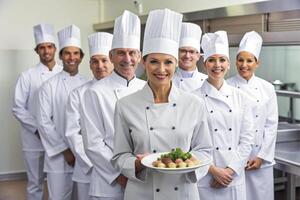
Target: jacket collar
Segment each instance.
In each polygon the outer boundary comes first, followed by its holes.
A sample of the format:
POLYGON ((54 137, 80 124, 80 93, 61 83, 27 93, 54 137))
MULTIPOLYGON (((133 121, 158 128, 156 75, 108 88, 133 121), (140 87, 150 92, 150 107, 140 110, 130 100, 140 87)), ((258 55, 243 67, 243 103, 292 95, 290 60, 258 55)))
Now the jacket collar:
POLYGON ((114 70, 111 75, 108 77, 112 77, 111 78, 114 82, 123 86, 127 86, 126 87, 130 86, 130 85, 135 83, 137 79, 135 75, 134 78, 129 81, 115 72, 114 70))
MULTIPOLYGON (((46 66, 42 63, 40 62, 39 61, 38 66, 41 70, 43 72, 50 72, 47 66, 46 66)), ((52 70, 53 72, 57 72, 62 70, 62 67, 56 63, 52 70)))
POLYGON ((231 90, 229 85, 227 84, 225 80, 224 81, 222 87, 218 90, 212 85, 207 81, 209 80, 205 80, 202 86, 202 89, 204 93, 204 95, 208 95, 208 96, 216 98, 220 98, 220 96, 226 97, 232 95, 232 90, 231 90))
POLYGON ((256 77, 253 73, 253 75, 250 79, 249 81, 248 79, 248 81, 238 74, 236 76, 237 83, 241 85, 249 85, 251 86, 255 84, 255 81, 256 77))

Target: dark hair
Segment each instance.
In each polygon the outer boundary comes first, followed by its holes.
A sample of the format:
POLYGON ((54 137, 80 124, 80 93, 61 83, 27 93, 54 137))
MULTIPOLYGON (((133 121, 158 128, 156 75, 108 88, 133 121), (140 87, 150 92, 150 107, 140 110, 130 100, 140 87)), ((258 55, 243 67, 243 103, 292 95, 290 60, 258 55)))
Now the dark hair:
POLYGON ((143 61, 147 61, 146 60, 148 56, 148 55, 149 54, 145 55, 142 57, 143 61))
MULTIPOLYGON (((38 48, 40 44, 36 45, 36 47, 34 49, 35 52, 39 51, 38 50, 38 48)), ((55 44, 53 42, 52 45, 53 46, 56 48, 55 44)))
MULTIPOLYGON (((85 54, 84 53, 80 47, 80 58, 83 58, 85 54)), ((63 53, 64 48, 60 50, 59 53, 60 58, 62 55, 62 51, 63 53)))

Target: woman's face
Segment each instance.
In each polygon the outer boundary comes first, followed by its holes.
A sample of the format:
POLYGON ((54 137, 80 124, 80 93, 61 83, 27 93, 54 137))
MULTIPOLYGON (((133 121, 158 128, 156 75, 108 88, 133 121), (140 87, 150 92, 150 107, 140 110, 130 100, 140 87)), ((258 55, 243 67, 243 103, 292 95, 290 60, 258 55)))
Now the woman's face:
POLYGON ((248 52, 244 51, 242 51, 237 55, 236 64, 237 70, 240 75, 241 76, 245 79, 248 80, 252 77, 255 71, 258 66, 258 62, 254 55, 248 52))
POLYGON ((209 78, 209 79, 216 80, 220 80, 224 79, 224 77, 230 66, 228 58, 226 56, 219 54, 215 54, 206 59, 204 66, 209 78))
POLYGON ((177 60, 172 56, 168 54, 156 53, 151 53, 146 56, 145 61, 143 58, 143 64, 145 67, 146 72, 148 80, 150 86, 159 87, 170 85, 175 69, 177 62, 177 60))

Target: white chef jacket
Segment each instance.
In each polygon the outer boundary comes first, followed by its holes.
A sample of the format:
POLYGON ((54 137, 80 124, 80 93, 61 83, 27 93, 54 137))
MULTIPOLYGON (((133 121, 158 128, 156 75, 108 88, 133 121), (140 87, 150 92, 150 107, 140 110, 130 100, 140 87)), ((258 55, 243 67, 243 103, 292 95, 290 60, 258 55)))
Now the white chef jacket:
POLYGON ((155 104, 153 94, 151 89, 147 84, 143 89, 118 101, 116 106, 115 117, 115 144, 114 155, 112 162, 128 179, 125 191, 124 200, 138 199, 149 200, 164 200, 168 199, 177 200, 199 200, 196 182, 207 173, 208 167, 204 169, 200 169, 193 172, 182 174, 168 174, 160 173, 150 170, 143 170, 141 174, 136 177, 135 170, 135 159, 137 154, 165 152, 178 147, 185 151, 190 151, 196 155, 200 160, 207 159, 211 159, 212 142, 208 130, 205 108, 203 102, 196 96, 183 91, 172 85, 168 103, 155 104))
POLYGON ((35 115, 36 99, 38 91, 43 82, 47 80, 62 70, 62 66, 57 64, 53 67, 52 71, 49 71, 48 67, 41 63, 38 63, 37 65, 21 73, 17 81, 15 88, 12 111, 14 115, 18 120, 21 124, 21 128, 22 148, 23 151, 44 151, 43 147, 41 142, 35 134, 37 127, 38 129, 36 120, 34 116, 35 115))
POLYGON ((86 78, 78 74, 74 76, 70 76, 70 74, 64 71, 60 72, 60 73, 53 77, 43 84, 39 91, 38 98, 37 120, 38 124, 38 129, 40 133, 42 142, 46 152, 45 161, 44 172, 55 172, 57 173, 72 172, 74 168, 67 164, 62 153, 65 150, 69 148, 65 136, 65 113, 68 96, 73 89, 87 82, 86 78))
POLYGON ((204 73, 199 72, 197 68, 194 71, 192 75, 192 77, 183 77, 180 68, 178 68, 175 73, 173 79, 173 83, 179 88, 185 91, 190 92, 195 90, 201 87, 203 83, 207 78, 207 75, 203 74, 204 73))
MULTIPOLYGON (((214 166, 223 168, 230 167, 235 171, 235 176, 233 180, 227 188, 242 185, 245 183, 244 167, 245 167, 252 148, 253 140, 254 136, 252 116, 252 102, 247 97, 247 96, 234 87, 228 85, 224 79, 224 81, 222 86, 219 91, 206 80, 200 88, 193 92, 204 100, 206 107, 206 111, 208 114, 208 120, 210 132, 214 146, 214 166)), ((212 180, 211 174, 207 174, 198 184, 198 187, 203 188, 209 188, 212 180)), ((238 196, 234 198, 234 194, 229 194, 232 195, 229 199, 233 200, 235 199, 240 200, 238 196)), ((210 199, 210 189, 207 192, 207 199, 210 199)), ((221 189, 215 189, 216 192, 221 189)), ((228 199, 227 195, 224 199, 228 199)))
POLYGON ((92 169, 92 164, 90 160, 87 156, 84 149, 82 137, 81 132, 81 106, 83 103, 83 96, 85 91, 98 80, 94 79, 78 87, 72 91, 69 96, 68 101, 66 108, 66 113, 65 134, 69 145, 76 158, 73 175, 72 180, 77 182, 84 183, 90 183, 90 177, 92 169))
POLYGON ((145 82, 135 77, 129 82, 125 79, 114 72, 111 75, 100 80, 88 89, 86 91, 84 95, 84 104, 82 107, 82 133, 85 150, 93 165, 93 168, 90 186, 90 190, 89 195, 99 197, 117 197, 123 194, 123 192, 119 184, 113 181, 119 176, 120 172, 113 167, 110 161, 113 155, 114 122, 113 117, 114 116, 115 104, 117 100, 140 89, 144 86, 145 82))
POLYGON ((242 78, 239 74, 227 80, 228 84, 240 89, 250 96, 249 97, 253 99, 255 106, 253 113, 254 126, 255 134, 253 150, 252 149, 251 157, 257 156, 263 159, 264 161, 261 167, 263 168, 269 166, 275 165, 274 156, 278 122, 278 114, 277 99, 275 91, 274 86, 268 82, 260 78, 253 75, 249 81, 242 78))

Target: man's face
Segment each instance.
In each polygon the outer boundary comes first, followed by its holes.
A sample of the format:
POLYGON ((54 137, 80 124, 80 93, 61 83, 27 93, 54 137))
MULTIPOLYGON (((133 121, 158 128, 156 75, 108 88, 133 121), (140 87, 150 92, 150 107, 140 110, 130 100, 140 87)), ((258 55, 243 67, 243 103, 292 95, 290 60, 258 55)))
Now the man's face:
POLYGON ((75 47, 69 46, 71 47, 67 47, 63 48, 61 53, 60 58, 62 60, 63 64, 63 70, 71 74, 71 75, 75 75, 78 73, 78 69, 80 62, 81 64, 82 59, 80 51, 80 48, 76 47, 75 47))
POLYGON ((54 61, 54 60, 56 49, 55 45, 53 43, 47 42, 49 43, 44 43, 38 44, 35 50, 36 50, 36 52, 39 56, 41 63, 45 64, 46 66, 49 63, 54 61))
POLYGON ((135 71, 139 62, 140 62, 141 56, 140 51, 136 49, 126 48, 117 48, 119 49, 115 49, 111 50, 110 55, 111 62, 114 64, 114 68, 117 73, 128 80, 130 80, 134 77, 135 71))
POLYGON ((188 71, 192 71, 195 70, 197 61, 200 59, 200 53, 195 48, 191 47, 181 47, 179 50, 179 67, 184 70, 188 71))
POLYGON ((94 76, 97 80, 99 80, 111 74, 114 68, 113 65, 110 60, 108 56, 102 55, 95 55, 90 58, 90 69, 91 69, 94 76))

